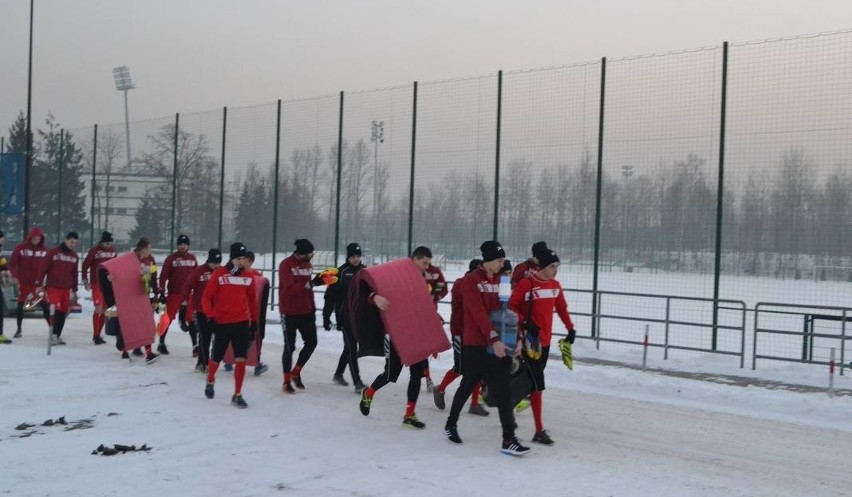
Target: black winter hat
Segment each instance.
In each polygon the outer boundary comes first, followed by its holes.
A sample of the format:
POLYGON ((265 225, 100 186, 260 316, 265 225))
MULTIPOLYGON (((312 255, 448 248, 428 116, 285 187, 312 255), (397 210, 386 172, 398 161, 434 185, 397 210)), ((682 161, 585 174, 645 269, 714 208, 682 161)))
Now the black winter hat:
POLYGON ((66 234, 65 239, 72 239, 79 240, 79 236, 77 232, 73 231, 71 231, 66 234))
POLYGON ((347 258, 355 256, 362 256, 362 250, 359 244, 354 242, 346 245, 346 256, 347 258))
POLYGON ((543 251, 538 254, 537 258, 541 267, 544 268, 555 262, 560 262, 558 255, 552 250, 547 249, 543 251))
POLYGON ((314 252, 314 245, 307 239, 296 239, 294 243, 295 247, 294 253, 301 255, 305 255, 314 252))
POLYGON ((230 247, 230 253, 229 260, 235 259, 239 257, 247 257, 247 250, 244 244, 237 242, 233 242, 230 247))
POLYGON ((111 243, 114 241, 112 233, 111 233, 107 231, 103 231, 101 236, 100 243, 111 243))
POLYGON ((206 262, 207 264, 212 263, 220 264, 222 261, 222 254, 220 250, 216 248, 211 248, 208 252, 208 256, 206 262))
POLYGON ((539 242, 535 242, 532 246, 531 252, 533 257, 538 258, 538 253, 544 251, 549 250, 545 241, 537 241, 539 242))
POLYGON ((491 240, 493 241, 487 241, 482 243, 480 250, 482 254, 483 261, 486 262, 492 261, 501 258, 505 258, 506 254, 502 246, 499 242, 491 240))
POLYGON ((475 270, 482 264, 482 260, 478 258, 475 258, 470 261, 469 266, 469 271, 467 272, 471 272, 475 270))
POLYGON ((190 245, 190 240, 188 236, 183 234, 182 234, 178 236, 177 241, 177 245, 185 244, 190 245))

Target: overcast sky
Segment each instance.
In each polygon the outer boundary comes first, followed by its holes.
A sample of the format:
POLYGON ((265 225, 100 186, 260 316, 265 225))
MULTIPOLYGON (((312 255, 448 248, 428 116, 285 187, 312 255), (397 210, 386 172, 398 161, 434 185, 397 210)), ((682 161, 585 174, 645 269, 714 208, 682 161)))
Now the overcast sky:
MULTIPOLYGON (((130 93, 131 120, 293 98, 486 73, 501 69, 512 70, 688 48, 849 28, 852 0, 571 0, 383 1, 327 0, 303 1, 269 0, 36 0, 34 37, 33 108, 34 127, 50 110, 67 129, 123 121, 122 95, 114 89, 111 70, 118 65, 128 65, 138 88, 130 93)), ((26 109, 29 0, 1 0, 0 5, 0 133, 4 134, 18 111, 26 109)))

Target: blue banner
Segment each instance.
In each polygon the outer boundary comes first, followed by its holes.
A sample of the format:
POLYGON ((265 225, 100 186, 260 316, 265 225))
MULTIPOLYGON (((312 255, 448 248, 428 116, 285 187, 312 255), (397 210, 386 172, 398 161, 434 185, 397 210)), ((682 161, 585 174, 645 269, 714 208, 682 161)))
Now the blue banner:
POLYGON ((2 212, 7 215, 18 215, 22 214, 24 201, 24 154, 18 153, 2 153, 0 156, 0 190, 2 190, 2 212))

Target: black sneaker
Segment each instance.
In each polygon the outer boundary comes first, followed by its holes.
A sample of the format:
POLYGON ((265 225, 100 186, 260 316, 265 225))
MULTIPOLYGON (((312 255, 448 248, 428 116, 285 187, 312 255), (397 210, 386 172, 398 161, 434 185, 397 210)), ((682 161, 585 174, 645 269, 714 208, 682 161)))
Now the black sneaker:
POLYGON ((293 394, 296 392, 295 391, 290 382, 285 382, 282 387, 282 392, 288 394, 293 394))
POLYGON ((214 387, 214 383, 212 382, 207 382, 205 388, 204 392, 206 397, 209 399, 213 399, 215 394, 214 387))
POLYGON ((155 363, 160 360, 160 355, 153 353, 151 353, 146 356, 146 365, 150 365, 155 363))
POLYGON ((99 336, 97 336, 93 338, 93 342, 96 346, 97 345, 105 344, 106 342, 104 339, 99 336))
POLYGON ((194 346, 192 350, 192 357, 198 357, 199 352, 199 348, 198 346, 194 346))
POLYGON ((468 413, 479 416, 485 417, 490 415, 490 412, 486 409, 480 404, 476 404, 469 407, 468 413))
POLYGON ((21 329, 18 329, 14 335, 13 338, 22 338, 22 333, 21 329))
POLYGON ((236 394, 232 396, 231 404, 235 406, 242 409, 249 407, 241 394, 236 394))
POLYGON ((138 356, 140 357, 145 355, 142 350, 141 348, 136 348, 131 351, 133 356, 138 356))
POLYGON ((301 378, 300 376, 292 376, 292 381, 296 388, 304 390, 305 388, 304 384, 302 383, 301 378))
POLYGON ((433 395, 433 399, 436 407, 441 410, 445 410, 445 392, 441 391, 438 387, 432 390, 433 395))
POLYGON ((165 343, 160 343, 157 348, 157 350, 160 354, 165 355, 169 355, 169 351, 165 343))
POLYGON ((129 352, 124 351, 123 353, 122 351, 121 358, 124 359, 128 359, 128 361, 130 357, 128 353, 129 352))
POLYGON ((457 428, 454 424, 453 426, 445 426, 444 433, 448 440, 456 444, 462 444, 462 439, 458 436, 457 428))
POLYGON ((542 430, 535 433, 534 437, 532 438, 532 442, 538 443, 540 444, 549 446, 554 444, 554 442, 549 436, 546 430, 542 430))
POLYGON ((362 415, 367 416, 369 415, 372 401, 373 399, 367 396, 367 390, 366 388, 361 391, 361 399, 359 404, 359 408, 362 415))
POLYGON ((342 375, 334 375, 333 378, 333 382, 338 385, 343 386, 349 386, 349 384, 344 378, 342 375))
POLYGON ((522 456, 530 452, 530 448, 524 446, 518 441, 517 437, 513 437, 512 439, 503 441, 501 451, 502 453, 515 456, 522 456))
POLYGON ((255 376, 259 376, 266 372, 269 369, 267 364, 263 363, 260 363, 254 367, 254 374, 255 376))
POLYGON ((418 419, 416 415, 412 413, 412 415, 404 417, 402 425, 409 428, 423 429, 426 425, 418 419))

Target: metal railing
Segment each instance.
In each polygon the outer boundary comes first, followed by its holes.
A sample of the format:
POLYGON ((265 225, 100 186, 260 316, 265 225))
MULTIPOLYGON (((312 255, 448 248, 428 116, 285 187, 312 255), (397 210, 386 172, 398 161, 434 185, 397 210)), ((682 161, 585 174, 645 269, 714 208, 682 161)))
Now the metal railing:
POLYGON ((852 308, 831 306, 803 305, 784 303, 761 302, 755 305, 753 339, 752 369, 756 369, 757 359, 764 359, 822 365, 830 365, 832 360, 829 353, 820 353, 831 349, 833 343, 839 350, 839 374, 844 375, 846 356, 845 351, 847 344, 852 343, 852 337, 847 334, 847 323, 852 321, 852 308), (815 330, 818 321, 839 322, 833 333, 815 330), (760 335, 773 335, 777 337, 787 337, 787 340, 777 340, 761 350, 759 339, 760 335))

